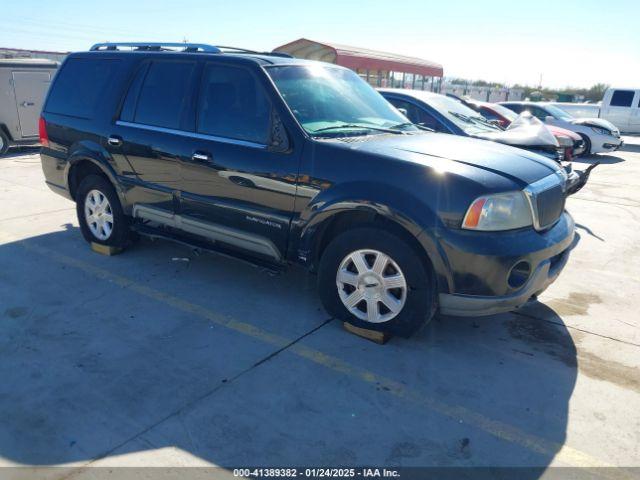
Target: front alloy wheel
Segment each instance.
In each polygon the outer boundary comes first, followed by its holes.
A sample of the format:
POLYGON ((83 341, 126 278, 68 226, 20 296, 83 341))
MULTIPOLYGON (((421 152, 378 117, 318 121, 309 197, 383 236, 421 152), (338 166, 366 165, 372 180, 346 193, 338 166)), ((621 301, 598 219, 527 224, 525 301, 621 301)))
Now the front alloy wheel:
POLYGON ((395 261, 385 254, 376 250, 367 249, 350 252, 342 261, 337 272, 336 283, 341 301, 349 312, 361 320, 373 323, 387 322, 400 313, 406 301, 407 291, 407 285, 404 274, 395 261))

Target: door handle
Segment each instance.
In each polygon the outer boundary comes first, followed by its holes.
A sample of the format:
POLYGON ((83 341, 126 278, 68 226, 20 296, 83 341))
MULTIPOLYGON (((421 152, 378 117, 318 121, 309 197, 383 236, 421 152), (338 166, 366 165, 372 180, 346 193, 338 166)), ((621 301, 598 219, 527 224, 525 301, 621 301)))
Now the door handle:
POLYGON ((212 158, 210 154, 202 152, 196 152, 192 154, 192 159, 193 161, 202 162, 211 162, 212 158))
POLYGON ((34 103, 32 102, 23 101, 21 104, 21 106, 25 108, 30 106, 34 106, 34 103))
POLYGON ((107 141, 109 145, 117 147, 117 146, 121 146, 123 141, 121 137, 114 135, 110 135, 107 141))

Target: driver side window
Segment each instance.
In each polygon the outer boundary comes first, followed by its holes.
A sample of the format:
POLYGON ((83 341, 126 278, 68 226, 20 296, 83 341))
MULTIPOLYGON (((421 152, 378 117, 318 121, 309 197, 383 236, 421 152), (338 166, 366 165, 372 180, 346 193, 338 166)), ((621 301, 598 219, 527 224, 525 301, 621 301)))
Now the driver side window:
POLYGON ((401 109, 407 112, 407 118, 413 123, 430 128, 437 132, 441 132, 448 133, 439 120, 438 120, 428 112, 411 103, 405 101, 394 99, 390 99, 388 101, 398 109, 401 109))

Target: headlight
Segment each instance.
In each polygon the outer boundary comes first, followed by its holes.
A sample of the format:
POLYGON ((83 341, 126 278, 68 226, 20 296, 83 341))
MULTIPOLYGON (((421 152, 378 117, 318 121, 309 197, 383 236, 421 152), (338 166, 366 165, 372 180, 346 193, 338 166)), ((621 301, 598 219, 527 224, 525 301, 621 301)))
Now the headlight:
POLYGON ((480 197, 475 200, 468 209, 463 221, 462 228, 481 231, 495 231, 508 230, 531 226, 533 223, 532 212, 524 193, 519 191, 484 196, 480 197))
POLYGON ((603 135, 612 135, 612 132, 604 128, 591 126, 593 127, 590 127, 594 132, 603 135))

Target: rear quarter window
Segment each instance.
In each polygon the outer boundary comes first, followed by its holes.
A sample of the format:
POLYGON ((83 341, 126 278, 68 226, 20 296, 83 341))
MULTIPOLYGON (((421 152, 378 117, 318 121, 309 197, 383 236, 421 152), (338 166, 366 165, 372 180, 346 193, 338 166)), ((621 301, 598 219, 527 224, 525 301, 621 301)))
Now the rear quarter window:
POLYGON ((116 59, 69 58, 65 63, 61 70, 57 75, 44 110, 46 112, 88 119, 94 118, 100 100, 111 83, 117 71, 120 61, 116 59))

